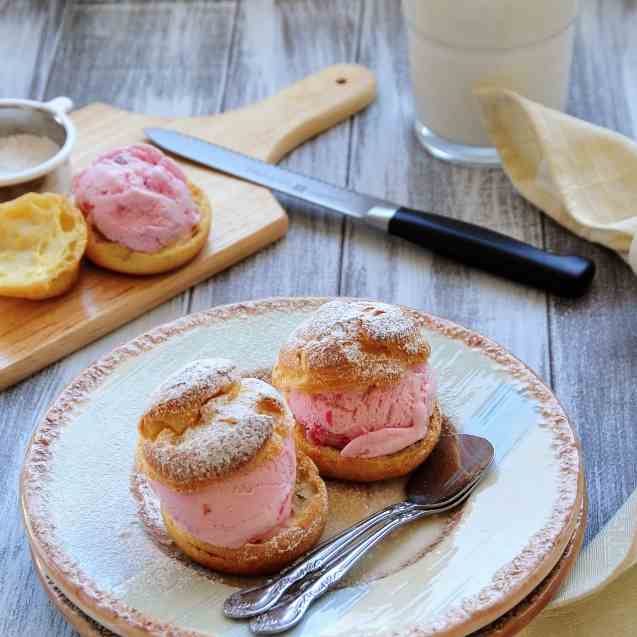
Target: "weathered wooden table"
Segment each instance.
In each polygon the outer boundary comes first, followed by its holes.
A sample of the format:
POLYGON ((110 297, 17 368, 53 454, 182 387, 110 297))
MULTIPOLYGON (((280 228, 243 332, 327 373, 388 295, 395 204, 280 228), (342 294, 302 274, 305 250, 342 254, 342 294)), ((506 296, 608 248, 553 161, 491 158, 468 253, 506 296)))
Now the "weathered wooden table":
MULTIPOLYGON (((548 249, 591 256, 599 264, 593 291, 580 301, 565 301, 471 270, 308 205, 285 199, 292 223, 286 240, 204 283, 0 395, 0 635, 11 637, 67 636, 74 633, 50 605, 33 572, 19 514, 18 481, 23 452, 34 426, 57 393, 90 361, 141 332, 182 315, 219 304, 275 295, 354 295, 407 304, 449 318, 492 337, 510 349, 552 385, 578 428, 584 446, 591 511, 587 538, 592 537, 637 486, 637 278, 612 252, 575 238, 516 195, 502 171, 456 168, 428 157, 419 147, 411 130, 411 104, 404 31, 398 0, 227 0, 216 2, 109 2, 0 0, 0 96, 42 98, 69 94, 78 106, 97 100, 157 114, 184 115, 216 112, 256 100, 328 64, 353 60, 374 69, 379 81, 379 98, 366 112, 300 148, 284 162, 290 167, 341 185, 482 224, 548 249)), ((578 31, 569 107, 573 114, 633 137, 637 135, 637 17, 635 0, 585 0, 578 31)))

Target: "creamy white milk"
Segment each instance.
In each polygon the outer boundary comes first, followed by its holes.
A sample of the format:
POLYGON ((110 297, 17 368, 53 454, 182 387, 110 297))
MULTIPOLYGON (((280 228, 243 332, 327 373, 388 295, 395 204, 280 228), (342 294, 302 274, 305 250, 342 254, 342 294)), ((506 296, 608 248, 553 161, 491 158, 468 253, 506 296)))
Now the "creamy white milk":
POLYGON ((472 95, 473 87, 483 84, 504 86, 550 107, 563 110, 567 98, 577 0, 402 0, 408 35, 411 72, 416 112, 419 123, 435 134, 454 144, 491 146, 481 121, 478 103, 472 95))

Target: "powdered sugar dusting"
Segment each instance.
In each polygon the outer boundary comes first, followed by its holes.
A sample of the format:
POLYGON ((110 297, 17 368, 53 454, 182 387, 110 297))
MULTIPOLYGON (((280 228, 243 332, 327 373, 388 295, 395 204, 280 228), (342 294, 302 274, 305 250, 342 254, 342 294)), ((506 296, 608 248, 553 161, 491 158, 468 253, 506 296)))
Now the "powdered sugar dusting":
POLYGON ((16 134, 0 138, 0 177, 6 177, 36 167, 53 157, 61 148, 49 138, 30 134, 16 134))
POLYGON ((179 412, 194 407, 199 408, 208 400, 222 392, 227 392, 239 383, 240 377, 237 367, 233 362, 226 359, 201 359, 188 364, 176 372, 160 385, 151 397, 145 416, 151 418, 161 418, 174 413, 179 420, 179 412))
POLYGON ((357 382, 390 382, 399 379, 407 368, 426 361, 430 353, 430 347, 422 328, 422 320, 416 313, 405 308, 372 301, 339 299, 323 305, 312 315, 294 330, 281 349, 279 361, 284 373, 301 369, 310 374, 337 367, 342 380, 349 372, 354 374, 357 382))
POLYGON ((153 413, 170 411, 177 404, 195 401, 198 411, 198 422, 182 431, 166 427, 161 430, 154 440, 142 438, 142 450, 145 460, 161 476, 171 481, 174 486, 187 488, 193 482, 200 484, 223 476, 249 462, 272 436, 275 426, 289 427, 291 422, 289 413, 278 392, 268 384, 258 379, 241 379, 235 364, 224 359, 207 359, 190 364, 181 370, 160 387, 156 393, 153 406, 149 411, 153 413))

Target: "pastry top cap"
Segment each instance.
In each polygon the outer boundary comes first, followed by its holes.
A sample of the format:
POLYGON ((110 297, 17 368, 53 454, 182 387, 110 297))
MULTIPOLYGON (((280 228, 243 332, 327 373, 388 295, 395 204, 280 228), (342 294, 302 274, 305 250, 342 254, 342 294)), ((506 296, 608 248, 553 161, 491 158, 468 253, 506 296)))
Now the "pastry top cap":
POLYGON ((283 390, 295 389, 312 393, 337 390, 365 388, 374 384, 388 384, 399 381, 410 368, 427 362, 431 349, 423 331, 423 320, 416 312, 403 307, 373 301, 338 299, 323 305, 311 316, 296 328, 282 346, 272 376, 274 385, 283 390))
POLYGON ((204 488, 216 480, 249 469, 253 462, 259 463, 280 453, 292 426, 291 414, 277 391, 265 382, 252 378, 242 378, 235 364, 226 359, 202 359, 189 364, 168 378, 151 396, 150 404, 139 422, 141 460, 149 477, 178 491, 189 492, 204 488))

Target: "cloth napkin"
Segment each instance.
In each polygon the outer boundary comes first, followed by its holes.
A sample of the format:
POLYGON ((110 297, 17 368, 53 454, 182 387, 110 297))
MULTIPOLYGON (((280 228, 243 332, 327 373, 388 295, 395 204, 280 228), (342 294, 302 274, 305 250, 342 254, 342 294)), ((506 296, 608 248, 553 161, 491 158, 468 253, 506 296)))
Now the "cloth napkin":
POLYGON ((633 637, 637 634, 637 491, 635 491, 612 518, 581 552, 573 569, 555 599, 535 620, 519 633, 519 637, 633 637))
MULTIPOLYGON (((581 237, 613 249, 637 272, 637 144, 624 136, 551 109, 527 99, 512 91, 494 87, 480 87, 474 92, 481 104, 485 125, 502 161, 503 168, 519 192, 559 223, 581 237)), ((636 490, 603 529, 581 552, 575 566, 556 598, 533 622, 520 633, 518 637, 634 637, 637 632, 637 492, 636 490)))
POLYGON ((556 221, 581 237, 613 249, 637 272, 637 143, 615 132, 596 126, 529 100, 512 91, 494 87, 479 87, 474 93, 480 102, 486 127, 502 161, 503 168, 519 192, 556 221))

